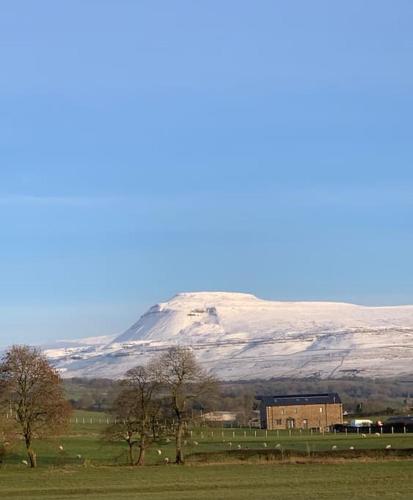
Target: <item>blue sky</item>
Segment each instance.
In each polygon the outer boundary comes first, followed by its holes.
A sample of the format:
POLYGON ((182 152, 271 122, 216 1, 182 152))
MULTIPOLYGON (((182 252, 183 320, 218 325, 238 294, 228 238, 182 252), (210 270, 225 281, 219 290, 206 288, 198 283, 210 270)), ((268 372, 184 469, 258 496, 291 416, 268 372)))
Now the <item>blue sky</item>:
POLYGON ((413 4, 409 1, 234 1, 68 1, 2 1, 0 9, 0 343, 45 341, 56 338, 115 333, 127 328, 148 306, 180 291, 201 290, 247 291, 265 298, 293 300, 338 300, 372 304, 413 303, 413 146, 412 137, 413 97, 413 4))

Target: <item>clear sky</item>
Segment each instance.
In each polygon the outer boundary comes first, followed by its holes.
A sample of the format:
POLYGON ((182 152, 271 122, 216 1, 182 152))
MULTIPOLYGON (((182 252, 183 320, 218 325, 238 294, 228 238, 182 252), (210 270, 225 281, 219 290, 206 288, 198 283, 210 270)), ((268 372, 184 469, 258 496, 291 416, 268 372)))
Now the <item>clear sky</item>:
POLYGON ((0 344, 122 332, 150 305, 182 291, 211 290, 244 291, 269 299, 352 301, 367 304, 413 303, 413 2, 409 0, 283 1, 105 0, 35 1, 3 0, 0 11, 0 344))

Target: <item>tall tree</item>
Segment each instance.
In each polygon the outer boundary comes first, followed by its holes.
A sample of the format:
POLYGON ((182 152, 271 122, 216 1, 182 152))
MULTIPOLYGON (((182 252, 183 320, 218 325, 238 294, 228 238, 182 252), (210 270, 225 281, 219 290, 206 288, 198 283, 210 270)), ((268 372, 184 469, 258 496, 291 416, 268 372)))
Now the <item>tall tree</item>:
POLYGON ((106 431, 106 435, 114 439, 124 439, 128 446, 129 460, 131 464, 135 464, 134 453, 134 447, 139 446, 139 453, 136 465, 144 465, 146 451, 152 443, 155 438, 153 430, 154 424, 160 408, 159 392, 161 381, 159 373, 159 367, 157 362, 151 362, 144 366, 138 366, 132 369, 127 372, 125 378, 121 383, 123 387, 115 401, 112 408, 112 412, 115 418, 115 423, 109 426, 106 431))
POLYGON ((103 439, 113 441, 124 441, 128 447, 128 458, 130 465, 135 465, 134 449, 138 443, 138 429, 137 412, 135 395, 129 390, 123 389, 118 395, 114 401, 110 411, 114 419, 114 422, 108 425, 103 432, 103 439))
POLYGON ((182 347, 173 347, 159 357, 159 362, 162 383, 168 394, 175 418, 175 439, 176 453, 175 462, 181 465, 184 461, 183 439, 185 429, 191 417, 191 403, 206 397, 215 392, 217 385, 216 379, 208 374, 197 361, 195 356, 190 349, 182 347))
POLYGON ((49 363, 45 356, 35 347, 17 345, 10 348, 3 356, 0 365, 0 388, 2 399, 12 410, 18 424, 20 433, 24 439, 30 466, 35 468, 37 464, 36 454, 33 448, 33 439, 60 433, 66 425, 71 411, 69 403, 65 400, 63 388, 59 374, 49 363))

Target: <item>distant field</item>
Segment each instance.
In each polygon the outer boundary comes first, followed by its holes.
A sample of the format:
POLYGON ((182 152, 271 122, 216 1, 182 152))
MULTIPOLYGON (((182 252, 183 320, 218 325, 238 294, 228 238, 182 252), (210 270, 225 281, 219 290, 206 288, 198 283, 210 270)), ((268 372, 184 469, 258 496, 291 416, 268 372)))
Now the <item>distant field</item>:
MULTIPOLYGON (((38 470, 30 470, 21 462, 26 458, 22 445, 8 456, 0 473, 0 498, 81 498, 87 494, 88 498, 138 498, 161 498, 207 498, 213 494, 215 498, 238 499, 255 497, 290 498, 413 498, 413 461, 407 460, 321 464, 299 464, 295 463, 198 465, 177 466, 163 463, 166 456, 172 461, 174 454, 173 443, 163 438, 148 454, 148 464, 153 465, 142 469, 128 467, 125 444, 119 443, 107 443, 101 439, 101 433, 110 417, 100 412, 78 412, 74 413, 68 434, 62 437, 35 443, 39 465, 38 470)), ((308 453, 333 449, 348 450, 351 445, 356 449, 383 449, 390 444, 393 449, 413 448, 413 434, 401 435, 368 436, 301 433, 297 431, 292 433, 249 429, 208 428, 194 430, 187 440, 186 454, 239 450, 266 450, 271 449, 296 450, 308 453)))

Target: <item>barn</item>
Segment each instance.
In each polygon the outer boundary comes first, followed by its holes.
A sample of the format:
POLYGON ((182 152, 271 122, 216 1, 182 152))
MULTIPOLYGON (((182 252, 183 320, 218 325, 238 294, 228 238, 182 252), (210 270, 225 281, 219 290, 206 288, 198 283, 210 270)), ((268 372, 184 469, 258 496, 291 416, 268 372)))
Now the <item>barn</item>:
POLYGON ((262 428, 271 430, 276 429, 313 429, 324 430, 333 425, 343 423, 343 409, 340 397, 337 393, 323 393, 321 394, 309 394, 266 396, 260 396, 256 398, 260 401, 260 415, 262 428))

